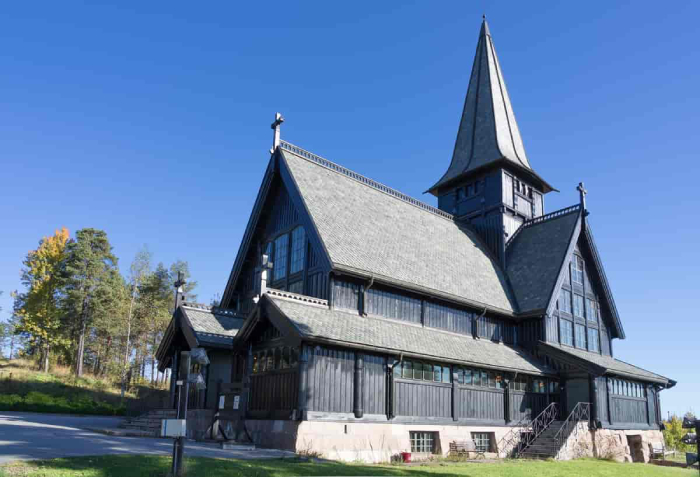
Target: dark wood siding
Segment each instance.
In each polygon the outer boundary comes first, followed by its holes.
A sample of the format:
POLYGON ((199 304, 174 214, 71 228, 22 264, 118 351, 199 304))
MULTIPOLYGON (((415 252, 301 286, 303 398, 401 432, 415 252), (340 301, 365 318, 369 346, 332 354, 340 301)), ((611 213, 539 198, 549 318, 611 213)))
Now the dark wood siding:
POLYGON ((400 380, 395 380, 395 398, 396 408, 395 415, 400 416, 434 418, 451 418, 451 400, 452 386, 449 384, 431 384, 418 381, 400 380))
POLYGON ((524 419, 529 420, 533 419, 548 406, 547 398, 547 394, 543 394, 526 392, 517 392, 511 390, 509 394, 510 417, 512 421, 517 422, 524 419))
POLYGON ((327 299, 328 291, 327 293, 328 287, 327 273, 320 271, 313 273, 309 272, 307 281, 306 295, 323 299, 327 299))
POLYGON ((335 279, 333 282, 333 307, 352 310, 358 310, 359 308, 360 285, 355 283, 335 279))
POLYGON ((566 383, 567 408, 565 414, 568 415, 579 402, 590 402, 590 386, 588 378, 576 378, 567 380, 566 383))
POLYGON ((272 202, 266 210, 272 211, 266 223, 264 231, 266 236, 274 235, 299 223, 300 217, 289 195, 284 187, 280 185, 275 192, 272 198, 272 202))
POLYGON ((363 383, 363 409, 365 414, 386 414, 386 358, 379 356, 365 354, 363 357, 364 364, 363 383))
POLYGON ((612 396, 611 403, 612 418, 614 425, 639 424, 647 424, 648 420, 647 401, 645 398, 635 398, 616 396, 612 396))
POLYGON ((504 391, 496 389, 481 389, 470 387, 460 386, 458 390, 458 396, 459 402, 457 406, 459 419, 463 419, 485 421, 504 422, 504 391))
POLYGON ((548 342, 557 343, 559 342, 558 319, 556 316, 548 315, 546 317, 546 339, 548 342))
POLYGON ((353 411, 353 378, 355 353, 351 351, 334 349, 317 346, 309 349, 309 356, 307 376, 306 409, 310 411, 349 413, 353 411))
POLYGON ((421 300, 413 297, 404 295, 385 289, 374 287, 367 290, 367 313, 381 316, 389 318, 403 320, 415 323, 421 323, 421 300))
POLYGON ((608 398, 607 379, 603 377, 596 378, 597 390, 596 403, 598 411, 598 417, 600 421, 604 423, 608 423, 608 398))
POLYGON ((612 356, 611 351, 611 346, 610 341, 609 334, 607 330, 607 326, 600 326, 600 332, 601 350, 603 355, 612 356))
POLYGON ((265 374, 251 376, 251 393, 249 409, 255 417, 264 417, 275 416, 279 417, 286 416, 292 409, 296 408, 298 391, 298 374, 296 369, 291 369, 265 374))
POLYGON ((472 334, 472 324, 473 314, 467 311, 446 305, 425 301, 425 326, 441 329, 463 334, 472 334))

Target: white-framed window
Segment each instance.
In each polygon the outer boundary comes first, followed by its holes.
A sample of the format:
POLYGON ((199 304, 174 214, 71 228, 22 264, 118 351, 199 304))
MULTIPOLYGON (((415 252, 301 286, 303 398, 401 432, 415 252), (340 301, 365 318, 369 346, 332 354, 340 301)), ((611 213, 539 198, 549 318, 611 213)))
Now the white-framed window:
POLYGON ((599 334, 598 330, 593 328, 588 328, 588 350, 592 352, 599 352, 599 334))
POLYGON ((582 258, 575 254, 571 262, 572 277, 572 281, 577 284, 583 285, 584 279, 584 263, 582 258))
POLYGON ((571 294, 568 290, 560 289, 559 306, 559 310, 567 313, 571 313, 571 294))
POLYGON ((474 442, 477 452, 491 452, 491 441, 492 441, 491 437, 492 433, 475 432, 471 434, 474 442))
POLYGON ((428 453, 432 454, 436 452, 435 443, 437 439, 436 432, 414 431, 410 431, 409 434, 410 438, 411 450, 412 453, 428 453))
POLYGON ((303 270, 304 266, 306 245, 306 239, 304 227, 298 227, 292 231, 291 259, 290 264, 290 275, 303 270))
POLYGON ((273 261, 274 273, 273 272, 274 280, 278 280, 284 278, 287 272, 288 239, 288 234, 283 234, 275 239, 274 244, 275 257, 273 261))
POLYGON ((573 308, 573 312, 574 316, 582 318, 584 317, 584 298, 583 296, 578 294, 574 294, 573 308))

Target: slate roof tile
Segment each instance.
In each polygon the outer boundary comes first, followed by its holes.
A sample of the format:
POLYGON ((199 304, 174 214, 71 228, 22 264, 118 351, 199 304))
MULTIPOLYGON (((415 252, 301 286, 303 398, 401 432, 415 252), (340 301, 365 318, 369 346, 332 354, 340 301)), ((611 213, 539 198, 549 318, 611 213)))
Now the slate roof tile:
POLYGON ((367 346, 385 351, 401 352, 430 359, 455 361, 473 365, 534 374, 555 373, 523 349, 493 342, 487 339, 475 339, 471 337, 396 321, 373 317, 362 317, 357 314, 333 309, 320 305, 308 304, 295 300, 269 294, 265 296, 286 316, 305 338, 335 341, 340 345, 351 347, 355 345, 367 346))
POLYGON ((521 229, 508 245, 506 256, 507 265, 506 270, 510 283, 521 313, 544 309, 547 306, 566 256, 569 245, 580 215, 579 209, 574 207, 571 212, 528 225, 521 229))
POLYGON ((654 382, 668 383, 672 380, 663 376, 614 358, 612 357, 557 344, 540 342, 540 346, 546 351, 548 347, 557 351, 591 363, 597 366, 605 369, 607 373, 633 379, 637 379, 654 382))
POLYGON ((475 232, 471 229, 458 226, 450 215, 426 205, 309 153, 305 157, 290 150, 297 147, 284 143, 280 150, 313 220, 334 267, 358 272, 399 285, 463 301, 474 306, 486 306, 495 311, 511 314, 516 308, 508 287, 504 272, 475 232))
POLYGON ((231 344, 238 331, 242 326, 245 320, 244 318, 234 314, 230 311, 213 309, 203 305, 191 305, 185 304, 181 308, 191 325, 195 333, 200 344, 226 345, 231 344))

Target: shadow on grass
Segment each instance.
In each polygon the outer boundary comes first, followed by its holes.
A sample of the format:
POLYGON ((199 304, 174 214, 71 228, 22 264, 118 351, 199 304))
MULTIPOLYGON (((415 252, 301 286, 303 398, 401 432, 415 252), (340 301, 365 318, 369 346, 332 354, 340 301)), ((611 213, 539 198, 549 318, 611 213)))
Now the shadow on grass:
MULTIPOLYGON (((186 458, 185 463, 185 477, 280 477, 315 476, 382 476, 443 477, 454 476, 453 472, 437 470, 434 466, 430 472, 417 467, 381 467, 369 465, 345 464, 333 462, 309 462, 296 459, 242 460, 229 460, 205 458, 186 458)), ((111 456, 58 459, 43 461, 27 462, 25 467, 11 469, 11 475, 24 475, 28 476, 65 477, 81 476, 86 477, 169 477, 171 462, 170 457, 121 455, 111 456)), ((469 477, 476 474, 460 472, 460 475, 469 477)))

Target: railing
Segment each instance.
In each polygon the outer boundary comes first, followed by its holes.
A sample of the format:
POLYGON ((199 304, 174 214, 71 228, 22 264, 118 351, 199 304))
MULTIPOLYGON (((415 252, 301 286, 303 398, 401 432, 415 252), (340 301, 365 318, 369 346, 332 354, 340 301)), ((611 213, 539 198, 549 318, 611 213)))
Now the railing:
POLYGON ((509 449, 508 453, 516 458, 542 434, 559 415, 557 403, 550 403, 540 414, 531 421, 523 420, 519 421, 513 429, 500 440, 499 449, 509 449))
POLYGON ((561 427, 553 439, 556 444, 557 454, 555 459, 559 459, 563 447, 568 449, 568 443, 570 435, 571 435, 573 431, 575 436, 578 432, 578 424, 582 421, 590 421, 590 403, 579 402, 574 408, 561 427))

